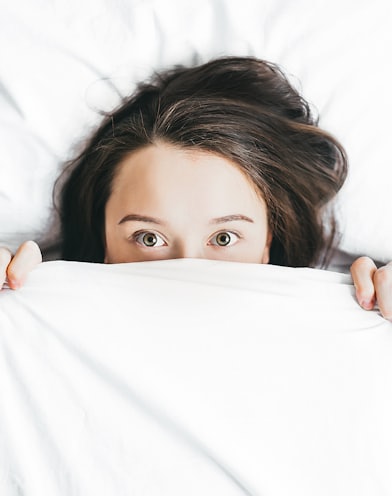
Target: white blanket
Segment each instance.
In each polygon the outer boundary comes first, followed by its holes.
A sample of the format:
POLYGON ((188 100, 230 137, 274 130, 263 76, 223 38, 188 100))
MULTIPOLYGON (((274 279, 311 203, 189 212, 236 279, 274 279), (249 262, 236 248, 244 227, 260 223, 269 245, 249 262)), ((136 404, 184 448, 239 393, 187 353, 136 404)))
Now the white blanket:
POLYGON ((392 487, 392 324, 383 319, 377 310, 368 313, 357 305, 350 276, 325 271, 197 260, 174 260, 117 265, 100 265, 65 262, 46 262, 32 273, 25 287, 18 291, 4 290, 0 295, 0 494, 32 496, 120 495, 169 496, 181 495, 346 496, 391 495, 392 487))

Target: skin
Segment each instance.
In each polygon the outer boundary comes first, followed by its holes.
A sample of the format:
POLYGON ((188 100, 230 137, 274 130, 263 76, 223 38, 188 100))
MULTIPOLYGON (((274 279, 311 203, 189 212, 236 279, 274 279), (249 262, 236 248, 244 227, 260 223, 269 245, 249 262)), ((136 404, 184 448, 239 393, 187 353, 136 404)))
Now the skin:
POLYGON ((183 149, 161 143, 137 150, 121 164, 114 180, 112 193, 107 203, 105 212, 106 252, 105 263, 115 263, 178 258, 201 258, 253 263, 268 263, 271 235, 269 231, 266 205, 246 176, 229 160, 207 152, 183 149))
POLYGON ((351 267, 351 273, 356 291, 356 296, 363 309, 372 310, 377 302, 380 311, 384 318, 392 321, 392 261, 378 269, 373 260, 368 257, 364 256, 355 260, 351 267))
POLYGON ((12 289, 18 289, 23 285, 28 275, 38 264, 42 262, 42 256, 39 246, 33 241, 25 241, 18 249, 14 256, 12 254, 7 248, 0 247, 0 292, 7 278, 8 285, 12 289))
MULTIPOLYGON (((113 185, 112 193, 106 205, 105 218, 106 250, 105 263, 116 263, 181 258, 200 258, 253 263, 268 263, 271 235, 268 225, 266 203, 256 192, 252 184, 235 165, 226 159, 207 152, 185 150, 161 143, 138 150, 124 160, 119 166, 113 185)), ((379 269, 369 257, 359 257, 350 268, 358 301, 365 310, 372 310, 377 302, 383 317, 392 321, 392 261, 379 269)), ((40 249, 34 241, 27 241, 20 246, 14 256, 5 248, 0 248, 0 289, 7 278, 9 287, 16 290, 23 285, 29 272, 42 261, 40 249)))

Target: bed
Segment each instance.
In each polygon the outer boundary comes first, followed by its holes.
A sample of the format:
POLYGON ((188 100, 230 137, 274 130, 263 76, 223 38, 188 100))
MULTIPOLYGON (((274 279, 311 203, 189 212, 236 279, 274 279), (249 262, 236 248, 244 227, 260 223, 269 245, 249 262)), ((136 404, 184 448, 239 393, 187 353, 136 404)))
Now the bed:
POLYGON ((46 261, 33 271, 21 291, 3 290, 0 295, 0 492, 4 496, 149 495, 337 495, 392 495, 392 324, 381 316, 377 307, 371 312, 359 308, 350 276, 344 272, 350 259, 365 254, 383 263, 392 260, 392 182, 389 147, 390 85, 391 7, 387 1, 290 0, 202 0, 196 4, 178 1, 41 1, 0 2, 0 244, 14 249, 25 239, 35 239, 47 252, 46 261), (57 261, 49 249, 57 243, 58 223, 52 205, 52 186, 63 164, 99 118, 100 111, 109 109, 154 69, 192 60, 202 61, 224 54, 250 54, 279 63, 320 113, 320 124, 339 138, 347 149, 350 163, 349 178, 334 204, 342 233, 339 252, 330 270, 295 268, 198 260, 182 260, 110 265, 57 261))

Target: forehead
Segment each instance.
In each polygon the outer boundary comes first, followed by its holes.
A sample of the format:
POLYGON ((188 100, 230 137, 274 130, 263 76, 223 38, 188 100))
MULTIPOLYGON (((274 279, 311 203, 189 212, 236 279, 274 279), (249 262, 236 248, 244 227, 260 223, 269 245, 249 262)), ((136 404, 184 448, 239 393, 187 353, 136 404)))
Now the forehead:
POLYGON ((164 208, 164 203, 177 204, 177 208, 183 208, 187 206, 196 206, 201 209, 226 210, 230 204, 232 208, 252 209, 264 203, 253 184, 234 162, 216 154, 196 149, 185 149, 162 143, 158 143, 138 150, 132 153, 120 164, 113 183, 112 192, 109 202, 120 202, 133 208, 154 205, 158 208, 164 208))
POLYGON ((235 183, 240 194, 244 189, 248 195, 249 190, 257 191, 254 185, 233 161, 214 153, 197 149, 186 149, 167 144, 160 143, 139 149, 132 153, 119 164, 114 183, 114 189, 142 183, 151 185, 162 184, 184 185, 188 182, 195 187, 194 180, 203 184, 205 188, 218 186, 221 190, 223 185, 230 186, 235 183))

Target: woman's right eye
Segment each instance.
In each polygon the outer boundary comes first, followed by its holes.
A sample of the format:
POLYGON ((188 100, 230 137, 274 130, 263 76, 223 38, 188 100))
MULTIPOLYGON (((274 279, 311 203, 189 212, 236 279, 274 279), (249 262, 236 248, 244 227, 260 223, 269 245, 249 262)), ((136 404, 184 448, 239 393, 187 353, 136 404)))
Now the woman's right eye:
POLYGON ((136 242, 145 247, 150 247, 148 248, 165 246, 166 244, 164 240, 158 235, 156 233, 150 232, 140 232, 134 234, 133 237, 134 238, 136 242))

